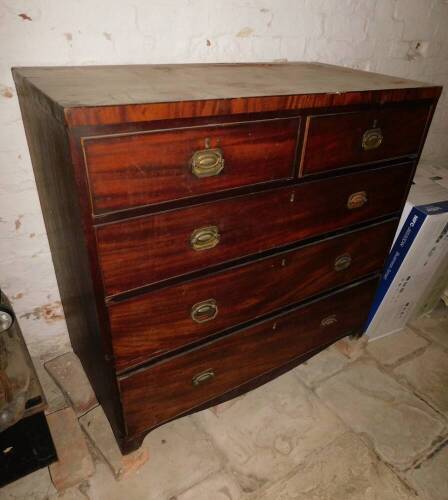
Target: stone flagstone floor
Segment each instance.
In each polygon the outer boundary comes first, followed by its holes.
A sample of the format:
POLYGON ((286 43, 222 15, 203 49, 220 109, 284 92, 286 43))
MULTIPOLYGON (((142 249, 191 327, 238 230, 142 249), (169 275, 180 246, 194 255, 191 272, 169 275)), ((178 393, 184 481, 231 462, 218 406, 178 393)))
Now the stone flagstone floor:
MULTIPOLYGON (((133 473, 125 474, 121 458, 107 440, 103 413, 98 406, 83 416, 74 408, 87 437, 96 472, 82 483, 58 493, 53 486, 48 469, 41 470, 0 490, 1 500, 85 499, 100 500, 314 500, 448 500, 448 311, 441 307, 429 317, 417 321, 401 333, 372 342, 352 360, 334 346, 287 374, 244 396, 209 410, 175 421, 151 433, 145 440, 140 455, 150 458, 133 473)), ((43 373, 51 407, 58 410, 64 407, 64 399, 49 376, 43 373)))

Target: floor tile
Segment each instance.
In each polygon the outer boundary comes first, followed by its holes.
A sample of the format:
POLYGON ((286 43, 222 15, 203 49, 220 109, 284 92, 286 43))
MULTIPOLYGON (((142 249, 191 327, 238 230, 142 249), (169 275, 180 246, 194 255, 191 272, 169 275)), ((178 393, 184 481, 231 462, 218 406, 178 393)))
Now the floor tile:
POLYGON ((78 417, 86 413, 99 404, 98 403, 79 359, 73 352, 69 352, 48 361, 44 365, 45 368, 52 377, 63 393, 78 417))
POLYGON ((368 337, 365 335, 361 337, 352 336, 354 337, 345 337, 336 342, 334 345, 335 348, 346 357, 353 361, 359 358, 364 355, 368 342, 368 337))
POLYGON ((46 413, 51 413, 62 409, 67 407, 67 403, 63 394, 52 378, 44 367, 42 361, 38 358, 32 358, 33 364, 35 368, 41 385, 48 404, 46 411, 46 413))
POLYGON ((386 465, 380 462, 377 458, 359 438, 352 433, 346 433, 327 447, 312 456, 290 476, 281 480, 258 495, 252 500, 409 500, 417 498, 386 465))
POLYGON ((367 352, 383 365, 392 365, 409 355, 429 345, 428 342, 409 328, 406 328, 398 333, 394 334, 369 342, 367 349, 367 352))
POLYGON ((316 391, 320 398, 327 404, 356 432, 365 433, 371 440, 377 452, 383 459, 399 468, 407 468, 421 454, 429 450, 436 439, 445 429, 445 425, 441 417, 426 404, 391 377, 380 371, 372 361, 359 361, 350 365, 344 370, 321 384, 316 391))
POLYGON ((77 418, 72 408, 65 408, 47 416, 47 420, 56 451, 58 460, 50 465, 49 468, 53 483, 58 491, 62 491, 78 484, 90 477, 94 473, 95 469, 93 461, 86 441, 86 437, 81 429, 77 418))
POLYGON ((242 395, 224 402, 210 408, 210 412, 211 411, 217 415, 218 415, 226 411, 232 406, 237 403, 240 399, 244 398, 244 395, 242 395))
MULTIPOLYGON (((62 492, 56 492, 50 495, 46 500, 94 500, 93 498, 85 496, 85 492, 89 489, 89 483, 85 482, 75 487, 68 488, 62 492)), ((100 495, 96 500, 103 500, 100 495)))
POLYGON ((406 478, 409 482, 425 500, 448 500, 448 444, 432 456, 417 468, 411 470, 406 474, 406 478))
POLYGON ((309 386, 313 386, 322 380, 332 375, 340 370, 345 366, 350 363, 350 359, 345 356, 333 346, 331 346, 297 367, 294 372, 302 382, 309 386))
POLYGON ((1 488, 0 489, 0 498, 3 500, 46 500, 51 494, 56 492, 51 480, 47 466, 14 482, 1 488))
POLYGON ((104 464, 97 464, 97 473, 89 480, 90 487, 87 493, 92 500, 121 500, 126 499, 167 500, 186 490, 218 471, 221 467, 220 461, 210 441, 195 425, 189 416, 175 421, 155 430, 149 434, 142 445, 149 453, 149 461, 128 478, 116 481, 109 467, 104 464))
POLYGON ((80 418, 79 422, 85 432, 89 437, 94 446, 100 453, 102 457, 108 464, 117 478, 123 478, 133 473, 147 462, 149 455, 148 450, 142 447, 129 454, 123 456, 119 448, 113 432, 101 406, 97 406, 80 418))
POLYGON ((235 473, 242 488, 246 491, 255 489, 269 480, 275 480, 286 474, 311 453, 323 447, 345 431, 343 424, 306 388, 298 381, 294 374, 289 373, 248 394, 225 412, 217 415, 208 410, 196 415, 195 419, 199 424, 213 439, 216 445, 229 461, 229 466, 235 473))
POLYGON ((442 412, 448 415, 448 355, 445 351, 438 347, 430 346, 423 354, 395 368, 394 373, 399 376, 404 378, 416 391, 423 399, 442 412))
MULTIPOLYGON (((85 498, 91 500, 123 500, 124 498, 133 499, 141 498, 147 500, 159 500, 159 498, 151 496, 147 489, 147 481, 140 477, 138 482, 124 481, 117 481, 113 475, 111 469, 103 462, 97 462, 95 474, 89 480, 84 487, 85 498)), ((67 491, 76 493, 76 488, 67 491)))
POLYGON ((230 474, 224 473, 219 473, 206 479, 185 492, 176 496, 176 500, 242 500, 244 495, 243 492, 236 481, 230 474))
POLYGON ((446 348, 448 348, 448 307, 442 304, 428 316, 424 316, 412 322, 411 326, 419 330, 432 340, 440 344, 446 348))

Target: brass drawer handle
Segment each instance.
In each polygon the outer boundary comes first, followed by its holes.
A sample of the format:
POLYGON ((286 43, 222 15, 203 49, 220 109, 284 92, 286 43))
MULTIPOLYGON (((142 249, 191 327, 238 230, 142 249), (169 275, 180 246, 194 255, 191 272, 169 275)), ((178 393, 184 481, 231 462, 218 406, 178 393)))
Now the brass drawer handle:
POLYGON ((196 251, 200 251, 210 249, 215 247, 220 241, 220 237, 219 230, 217 226, 208 226, 200 228, 193 231, 190 238, 190 243, 192 248, 196 251))
POLYGON ((194 376, 193 376, 192 380, 192 384, 195 388, 205 383, 209 382, 215 378, 215 374, 213 370, 209 369, 205 371, 194 376))
POLYGON ((362 137, 362 149, 365 151, 376 149, 381 145, 383 140, 383 136, 382 132, 380 128, 373 128, 365 131, 362 137))
POLYGON ((214 149, 205 149, 197 151, 194 153, 190 161, 192 172, 196 177, 201 178, 209 177, 219 175, 224 168, 224 160, 222 150, 218 148, 214 149))
POLYGON ((360 208, 366 204, 368 200, 366 191, 361 191, 353 193, 349 197, 347 203, 347 208, 351 210, 355 209, 360 208))
POLYGON ((322 327, 327 327, 332 325, 338 322, 338 320, 335 313, 322 319, 320 324, 321 324, 322 327))
POLYGON ((203 323, 212 320, 217 316, 218 312, 218 307, 216 301, 213 299, 209 299, 204 301, 194 304, 191 309, 191 316, 192 320, 198 323, 203 323))
POLYGON ((335 259, 334 264, 334 270, 338 272, 346 269, 350 267, 352 262, 352 258, 351 258, 350 254, 346 253, 339 256, 335 259))

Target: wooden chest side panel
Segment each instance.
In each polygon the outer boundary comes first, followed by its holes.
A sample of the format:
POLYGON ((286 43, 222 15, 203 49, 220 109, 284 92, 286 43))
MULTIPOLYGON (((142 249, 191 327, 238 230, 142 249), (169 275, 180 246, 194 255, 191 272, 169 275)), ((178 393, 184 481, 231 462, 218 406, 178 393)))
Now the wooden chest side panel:
POLYGON ((124 432, 124 427, 121 406, 115 374, 112 364, 106 361, 105 351, 106 331, 100 323, 96 306, 96 300, 81 211, 70 150, 70 144, 66 128, 42 108, 39 96, 31 86, 13 71, 15 80, 36 182, 60 294, 72 347, 79 358, 96 394, 106 413, 116 436, 121 437, 124 432))

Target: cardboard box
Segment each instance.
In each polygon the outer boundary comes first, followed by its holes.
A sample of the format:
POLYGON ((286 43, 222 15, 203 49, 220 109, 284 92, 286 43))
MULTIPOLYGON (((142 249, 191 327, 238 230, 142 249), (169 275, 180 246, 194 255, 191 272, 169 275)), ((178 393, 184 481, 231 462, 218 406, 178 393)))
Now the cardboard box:
MULTIPOLYGON (((421 300, 414 313, 414 318, 418 318, 424 314, 428 314, 432 312, 439 302, 441 298, 448 308, 448 254, 446 258, 446 263, 442 265, 440 270, 436 272, 431 282, 428 286, 421 300)), ((413 181, 419 185, 424 185, 435 183, 447 189, 448 191, 448 165, 445 166, 435 165, 431 163, 420 163, 413 181)))
POLYGON ((366 332, 370 341, 402 330, 410 319, 435 276, 440 270, 448 253, 448 190, 433 182, 429 183, 425 181, 425 175, 419 174, 416 178, 403 212, 399 225, 366 325, 366 332))
POLYGON ((416 319, 426 314, 430 314, 437 306, 441 300, 444 300, 445 295, 448 291, 448 253, 439 267, 439 268, 434 274, 426 288, 419 302, 416 307, 412 316, 412 319, 416 319))

